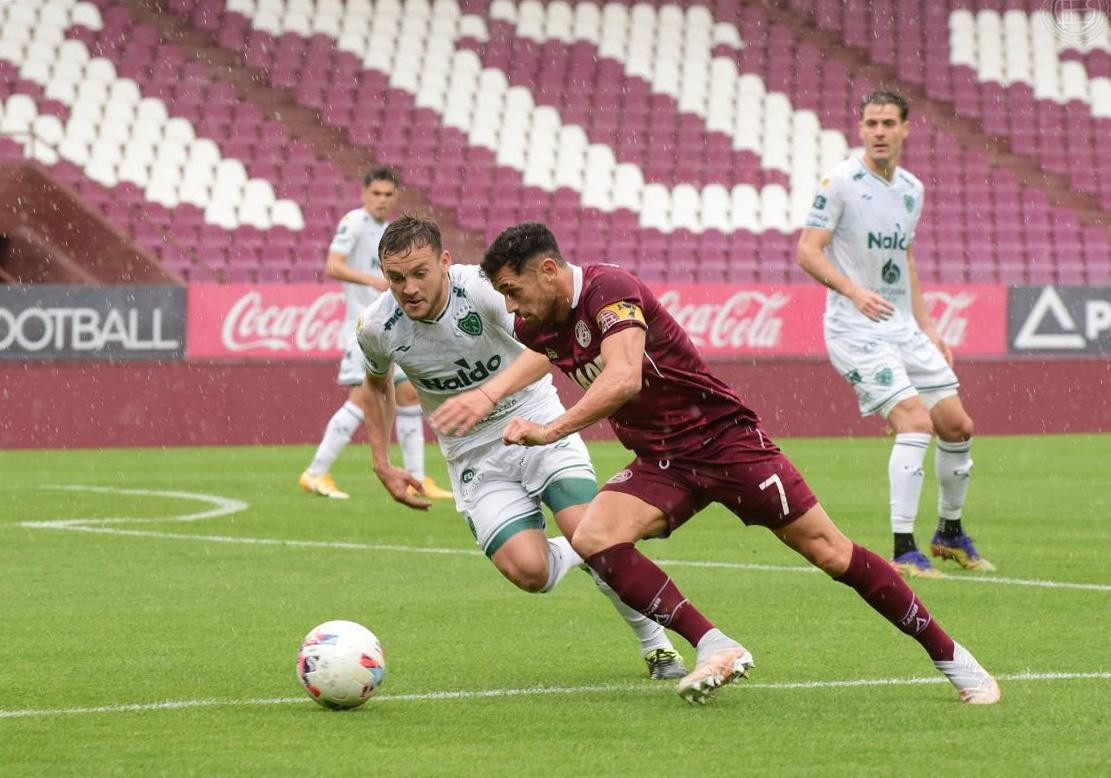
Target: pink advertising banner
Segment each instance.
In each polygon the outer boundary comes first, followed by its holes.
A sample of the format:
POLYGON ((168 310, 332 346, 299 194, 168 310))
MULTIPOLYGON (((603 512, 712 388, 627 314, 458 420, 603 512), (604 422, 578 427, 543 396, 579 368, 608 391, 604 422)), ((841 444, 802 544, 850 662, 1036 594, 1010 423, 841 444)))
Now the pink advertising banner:
MULTIPOLYGON (((278 285, 240 285, 196 284, 189 286, 188 305, 187 356, 192 359, 279 360, 338 358, 343 351, 348 334, 344 329, 345 305, 340 287, 308 284, 278 285)), ((779 285, 683 284, 657 283, 650 285, 664 306, 683 326, 701 352, 708 358, 743 356, 825 356, 822 328, 825 290, 817 284, 779 285)), ((981 356, 1007 354, 1007 286, 983 284, 979 285, 932 285, 923 293, 941 332, 956 354, 981 356)))
POLYGON ((344 294, 339 286, 308 284, 266 285, 201 283, 189 285, 187 307, 187 356, 191 359, 266 359, 289 360, 341 357, 346 344, 344 294))

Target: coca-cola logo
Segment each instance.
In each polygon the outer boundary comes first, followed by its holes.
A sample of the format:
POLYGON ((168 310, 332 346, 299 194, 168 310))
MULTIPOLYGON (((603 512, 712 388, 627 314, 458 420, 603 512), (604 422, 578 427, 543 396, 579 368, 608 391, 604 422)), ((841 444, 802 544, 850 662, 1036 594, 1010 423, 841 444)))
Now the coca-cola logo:
POLYGON ((959 347, 965 343, 968 333, 969 320, 965 313, 976 300, 976 294, 969 292, 950 293, 945 291, 933 290, 922 293, 927 307, 943 340, 952 347, 959 347))
POLYGON ((262 292, 255 290, 246 293, 231 306, 225 318, 221 332, 223 346, 232 353, 261 349, 277 352, 307 352, 344 350, 349 335, 344 328, 344 296, 342 292, 324 292, 307 305, 266 305, 262 292))
POLYGON ((699 347, 738 349, 775 349, 781 345, 784 325, 783 317, 777 315, 790 301, 792 295, 779 291, 769 293, 753 290, 739 290, 723 301, 698 303, 685 303, 679 290, 668 290, 659 295, 659 301, 685 330, 695 345, 699 347))

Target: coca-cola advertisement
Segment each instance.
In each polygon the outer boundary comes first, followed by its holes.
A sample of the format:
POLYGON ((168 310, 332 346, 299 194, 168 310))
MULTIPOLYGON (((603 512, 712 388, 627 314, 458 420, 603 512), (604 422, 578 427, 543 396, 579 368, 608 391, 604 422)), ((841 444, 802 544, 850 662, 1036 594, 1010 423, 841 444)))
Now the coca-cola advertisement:
MULTIPOLYGON (((255 360, 333 359, 341 356, 349 335, 344 328, 345 306, 341 287, 309 284, 273 285, 239 285, 195 284, 188 289, 188 358, 255 360)), ((680 284, 658 283, 650 285, 662 304, 680 322, 702 354, 709 358, 748 356, 826 357, 822 323, 826 290, 817 284, 777 285, 680 284)), ((956 354, 980 356, 1006 354, 1007 288, 1003 285, 938 285, 925 288, 924 296, 939 329, 956 354)))
POLYGON ((188 304, 188 357, 193 358, 219 358, 287 360, 337 358, 343 353, 348 337, 344 327, 346 309, 341 287, 312 284, 265 285, 194 284, 189 287, 188 304))
POLYGON ((686 331, 699 351, 706 357, 745 355, 817 355, 825 353, 822 325, 825 295, 823 289, 816 285, 751 285, 665 284, 649 284, 662 304, 686 331))

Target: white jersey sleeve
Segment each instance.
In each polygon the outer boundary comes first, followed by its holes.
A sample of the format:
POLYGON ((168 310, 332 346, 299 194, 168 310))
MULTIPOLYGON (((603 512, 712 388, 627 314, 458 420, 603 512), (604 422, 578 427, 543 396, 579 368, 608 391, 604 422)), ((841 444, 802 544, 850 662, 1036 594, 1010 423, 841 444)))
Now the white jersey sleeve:
POLYGON ((351 255, 355 248, 361 225, 360 210, 353 210, 345 215, 340 221, 335 234, 329 247, 329 253, 338 253, 347 256, 351 255))
MULTIPOLYGON (((386 332, 385 324, 388 319, 395 316, 392 296, 384 295, 362 312, 356 320, 356 336, 362 354, 366 371, 373 376, 381 377, 390 374, 393 362, 384 336, 386 332)), ((399 308, 395 313, 400 313, 399 308)))
POLYGON ((839 223, 844 205, 843 195, 838 178, 829 172, 821 181, 811 206, 804 227, 835 231, 839 223))

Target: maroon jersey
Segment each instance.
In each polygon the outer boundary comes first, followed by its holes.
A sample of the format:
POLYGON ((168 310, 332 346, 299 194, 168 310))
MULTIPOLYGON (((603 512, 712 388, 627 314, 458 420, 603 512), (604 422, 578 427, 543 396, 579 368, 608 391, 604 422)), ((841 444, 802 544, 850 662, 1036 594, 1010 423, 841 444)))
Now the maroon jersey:
POLYGON ((519 317, 516 322, 516 337, 530 349, 546 355, 552 363, 586 390, 602 371, 601 343, 604 338, 632 326, 646 329, 646 341, 641 391, 613 414, 609 420, 620 442, 641 456, 664 459, 679 457, 697 450, 732 425, 752 426, 758 422, 756 414, 742 403, 738 396, 712 373, 681 326, 670 315, 641 280, 616 265, 601 264, 575 268, 575 295, 569 321, 530 329, 519 317))

